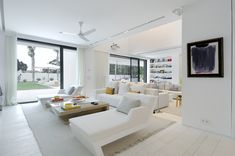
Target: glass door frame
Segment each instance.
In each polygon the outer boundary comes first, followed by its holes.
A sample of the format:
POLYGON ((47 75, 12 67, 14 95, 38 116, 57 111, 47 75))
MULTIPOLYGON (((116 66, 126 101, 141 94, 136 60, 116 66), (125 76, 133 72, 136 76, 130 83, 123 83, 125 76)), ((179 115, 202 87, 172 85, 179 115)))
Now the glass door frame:
POLYGON ((60 58, 60 89, 64 89, 64 63, 63 59, 64 53, 64 49, 75 50, 77 50, 77 47, 75 47, 63 45, 52 43, 47 42, 39 41, 28 39, 21 38, 17 38, 17 41, 21 42, 30 43, 34 43, 44 45, 57 47, 61 50, 59 50, 60 58))
POLYGON ((130 80, 132 83, 132 60, 137 60, 138 62, 138 82, 140 82, 140 61, 144 61, 144 65, 145 69, 144 67, 145 72, 144 77, 144 82, 147 82, 147 60, 138 58, 125 56, 113 54, 110 54, 110 57, 114 57, 121 58, 129 59, 130 61, 130 80))

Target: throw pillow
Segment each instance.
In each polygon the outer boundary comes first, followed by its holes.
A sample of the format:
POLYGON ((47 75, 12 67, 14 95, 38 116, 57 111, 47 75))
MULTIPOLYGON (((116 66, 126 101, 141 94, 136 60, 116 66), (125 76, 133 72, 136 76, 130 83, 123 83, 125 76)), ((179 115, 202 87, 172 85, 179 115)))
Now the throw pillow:
POLYGON ((106 90, 106 92, 104 93, 112 95, 114 94, 114 88, 111 88, 107 87, 106 90))
POLYGON ((125 95, 120 102, 119 105, 116 110, 119 112, 121 112, 125 114, 128 114, 131 109, 134 108, 141 106, 141 104, 140 100, 138 100, 126 97, 125 95))
POLYGON ((71 95, 75 90, 75 87, 73 86, 68 87, 65 91, 65 92, 67 95, 71 95))
POLYGON ((109 82, 106 86, 106 87, 113 88, 114 88, 114 93, 117 94, 118 92, 118 86, 119 82, 117 81, 113 81, 109 82))
POLYGON ((128 93, 130 89, 129 83, 120 83, 119 85, 119 89, 118 94, 121 95, 128 93))

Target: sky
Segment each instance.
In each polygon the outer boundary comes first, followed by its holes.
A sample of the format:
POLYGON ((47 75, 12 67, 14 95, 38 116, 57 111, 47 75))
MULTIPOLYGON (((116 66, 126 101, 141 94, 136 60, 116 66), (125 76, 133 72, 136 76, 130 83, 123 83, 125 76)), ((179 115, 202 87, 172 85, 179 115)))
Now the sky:
MULTIPOLYGON (((57 54, 56 53, 53 49, 40 47, 36 47, 35 52, 35 66, 37 71, 37 67, 57 67, 53 65, 48 64, 50 63, 49 62, 55 59, 57 54)), ((27 64, 28 68, 27 70, 32 70, 31 63, 31 58, 28 54, 28 49, 26 45, 22 45, 18 44, 17 47, 17 59, 18 59, 24 63, 27 64)))

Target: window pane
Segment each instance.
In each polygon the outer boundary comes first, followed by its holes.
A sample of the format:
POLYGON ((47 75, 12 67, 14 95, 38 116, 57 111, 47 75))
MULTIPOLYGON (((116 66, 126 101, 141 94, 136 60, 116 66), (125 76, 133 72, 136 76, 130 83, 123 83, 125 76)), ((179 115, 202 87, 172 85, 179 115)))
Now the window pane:
POLYGON ((147 76, 147 67, 146 69, 147 64, 145 60, 141 60, 136 58, 132 58, 119 56, 111 55, 109 59, 109 80, 112 81, 116 81, 125 80, 135 82, 141 81, 142 82, 146 82, 147 76))
POLYGON ((125 58, 114 57, 110 57, 109 62, 109 69, 110 67, 109 74, 109 80, 112 81, 116 81, 125 80, 130 81, 130 60, 125 58))
POLYGON ((134 82, 138 82, 138 74, 139 76, 138 67, 138 59, 131 59, 132 64, 131 62, 131 69, 132 67, 131 72, 132 80, 130 81, 134 82))
POLYGON ((146 65, 144 60, 140 60, 140 82, 146 82, 146 68, 145 67, 146 65))
POLYGON ((42 94, 49 94, 56 93, 60 86, 60 62, 59 47, 53 47, 36 44, 26 43, 18 43, 17 48, 17 91, 18 89, 17 96, 17 101, 20 102, 35 101, 37 95, 42 94))

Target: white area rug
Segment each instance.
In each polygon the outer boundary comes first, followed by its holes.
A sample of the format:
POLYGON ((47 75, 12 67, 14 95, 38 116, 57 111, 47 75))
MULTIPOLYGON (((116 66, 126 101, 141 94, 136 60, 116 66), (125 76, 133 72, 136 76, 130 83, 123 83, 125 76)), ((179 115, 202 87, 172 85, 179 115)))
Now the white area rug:
MULTIPOLYGON (((92 156, 92 154, 73 136, 70 130, 69 125, 65 125, 63 121, 50 111, 44 109, 40 104, 36 103, 34 104, 28 104, 22 105, 23 110, 26 118, 31 129, 38 143, 40 149, 43 156, 92 156)), ((150 126, 145 129, 116 141, 103 147, 103 149, 105 156, 110 156, 115 155, 124 151, 132 147, 148 138, 171 125, 176 122, 160 118, 153 118, 152 122, 153 122, 150 126)))

